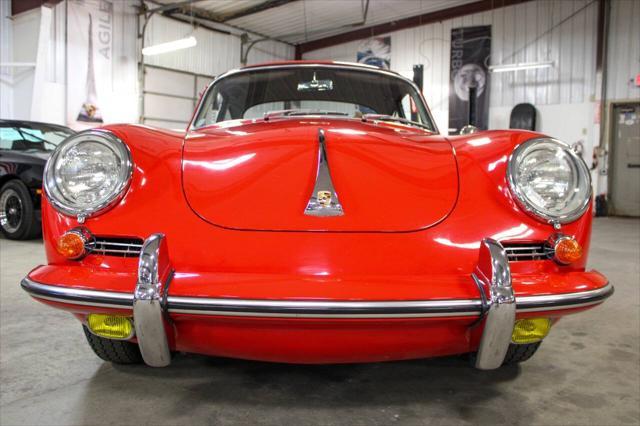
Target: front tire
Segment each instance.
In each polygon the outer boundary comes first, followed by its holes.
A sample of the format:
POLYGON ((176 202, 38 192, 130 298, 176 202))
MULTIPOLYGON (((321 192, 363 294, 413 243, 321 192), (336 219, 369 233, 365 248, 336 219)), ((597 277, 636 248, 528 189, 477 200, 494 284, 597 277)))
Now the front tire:
POLYGON ((506 355, 502 365, 511 365, 523 362, 529 360, 536 352, 540 346, 541 342, 535 342, 537 343, 525 344, 510 344, 509 348, 506 355))
POLYGON ((86 326, 83 326, 83 330, 89 345, 95 354, 102 359, 106 361, 118 364, 137 364, 142 362, 142 357, 138 345, 127 341, 107 339, 96 335, 90 332, 86 326))
MULTIPOLYGON (((534 355, 542 342, 535 342, 537 343, 525 344, 510 344, 502 364, 501 367, 517 364, 528 360, 534 355)), ((472 366, 476 366, 477 356, 477 352, 469 353, 469 360, 472 366)))
POLYGON ((14 179, 4 184, 0 189, 0 232, 7 238, 13 240, 23 240, 32 239, 40 235, 41 231, 40 223, 37 217, 32 198, 26 185, 18 179, 14 179))

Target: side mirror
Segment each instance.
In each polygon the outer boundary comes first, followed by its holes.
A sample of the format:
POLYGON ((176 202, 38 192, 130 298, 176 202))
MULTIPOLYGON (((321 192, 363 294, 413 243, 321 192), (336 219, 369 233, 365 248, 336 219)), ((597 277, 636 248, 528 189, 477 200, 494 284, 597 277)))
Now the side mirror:
POLYGON ((476 133, 480 131, 478 128, 472 125, 465 125, 460 131, 459 135, 466 135, 476 133))

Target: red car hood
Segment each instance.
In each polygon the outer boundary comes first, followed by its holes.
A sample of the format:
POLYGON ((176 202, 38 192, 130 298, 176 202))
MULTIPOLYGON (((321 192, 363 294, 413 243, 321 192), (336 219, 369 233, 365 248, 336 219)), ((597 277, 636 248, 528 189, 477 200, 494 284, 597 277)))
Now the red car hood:
POLYGON ((197 214, 212 224, 233 229, 287 231, 404 232, 427 228, 444 219, 454 207, 458 191, 457 167, 452 147, 445 139, 422 130, 400 125, 364 123, 358 120, 306 118, 248 122, 234 122, 189 133, 185 140, 183 156, 183 186, 188 203, 197 214), (318 166, 319 132, 324 130, 326 151, 332 180, 343 209, 342 216, 320 217, 305 215, 305 209, 313 192, 318 166))

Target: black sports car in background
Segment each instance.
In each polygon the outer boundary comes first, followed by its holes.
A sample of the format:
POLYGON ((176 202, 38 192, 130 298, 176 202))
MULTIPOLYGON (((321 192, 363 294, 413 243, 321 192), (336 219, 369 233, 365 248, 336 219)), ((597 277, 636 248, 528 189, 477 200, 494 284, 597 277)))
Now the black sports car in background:
POLYGON ((14 120, 0 120, 0 231, 6 238, 19 240, 35 238, 41 234, 40 201, 44 167, 48 158, 59 143, 75 132, 67 127, 51 124, 14 120))

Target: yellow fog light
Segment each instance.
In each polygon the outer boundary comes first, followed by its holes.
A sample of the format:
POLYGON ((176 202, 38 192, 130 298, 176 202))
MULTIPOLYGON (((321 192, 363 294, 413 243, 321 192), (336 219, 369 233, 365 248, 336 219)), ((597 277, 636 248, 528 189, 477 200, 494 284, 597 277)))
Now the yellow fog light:
POLYGON ((122 316, 103 314, 89 314, 87 320, 89 329, 95 334, 99 336, 111 339, 127 339, 133 336, 133 327, 129 318, 122 316))
POLYGON ((512 342, 516 344, 523 344, 534 343, 540 341, 547 336, 551 326, 551 321, 547 318, 528 318, 524 319, 516 320, 512 335, 512 342))

